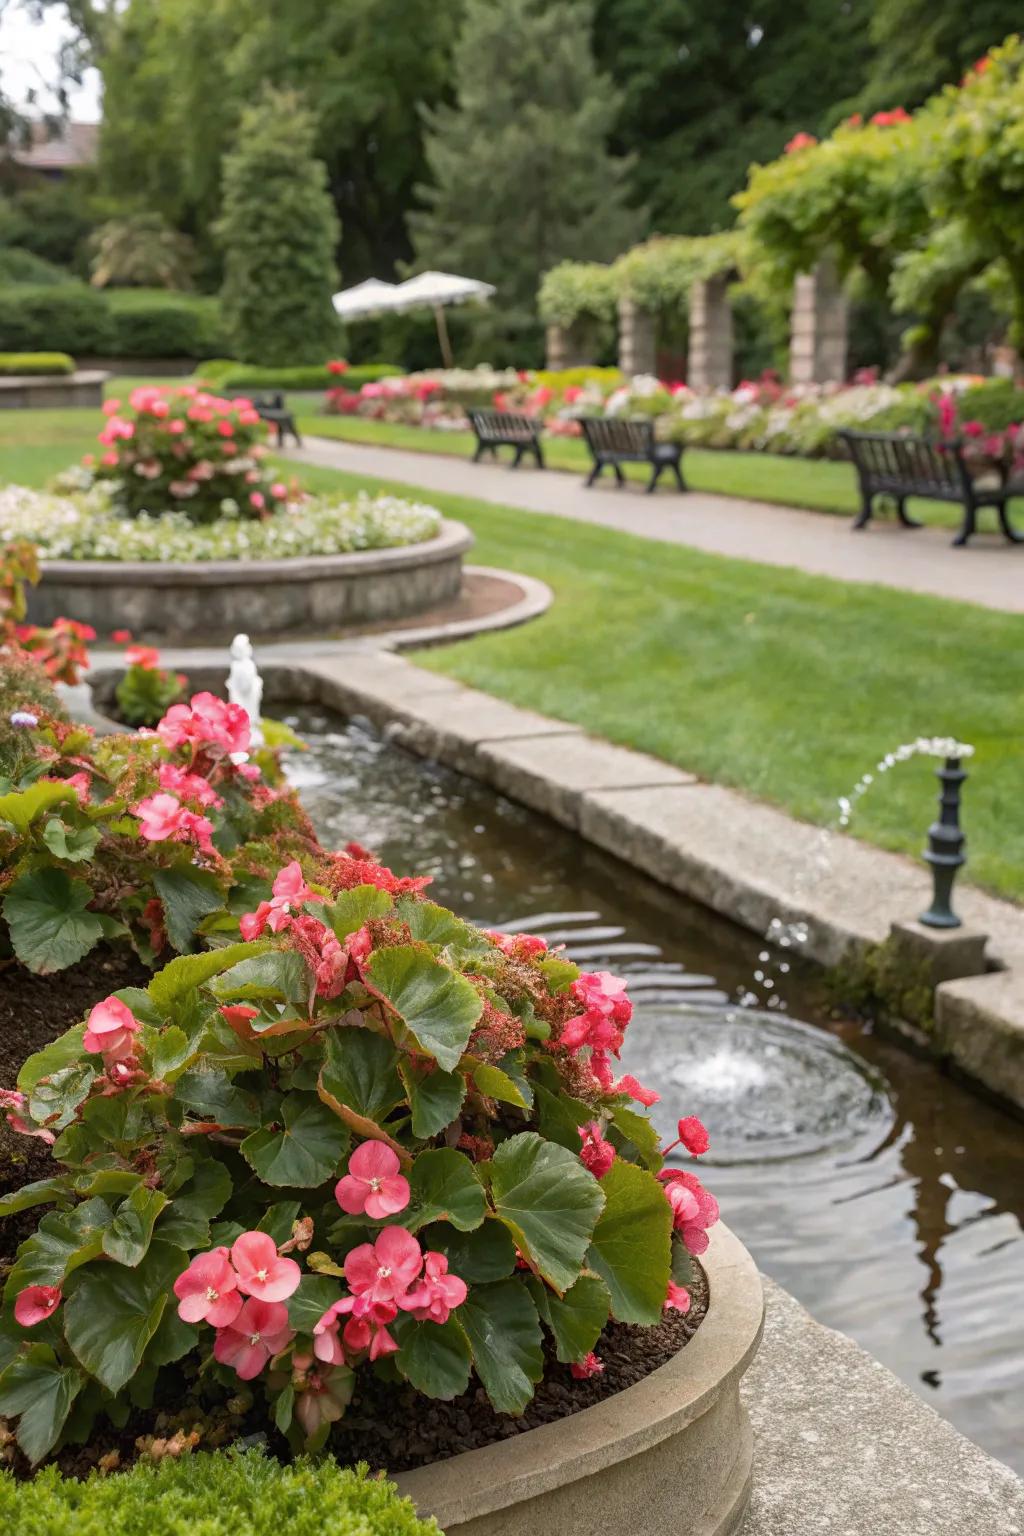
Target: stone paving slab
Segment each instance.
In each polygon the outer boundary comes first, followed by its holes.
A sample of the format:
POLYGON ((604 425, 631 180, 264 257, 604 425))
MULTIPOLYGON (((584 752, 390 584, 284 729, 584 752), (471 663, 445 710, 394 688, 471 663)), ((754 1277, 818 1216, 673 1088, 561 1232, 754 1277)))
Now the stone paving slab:
POLYGON ((585 792, 613 788, 677 787, 696 784, 696 777, 646 755, 583 734, 576 736, 540 736, 481 745, 477 756, 490 784, 510 796, 576 831, 579 827, 582 803, 585 792))
POLYGON ((957 1432, 883 1366, 846 1337, 819 1324, 781 1288, 765 1278, 766 1322, 762 1346, 740 1388, 753 1423, 755 1443, 753 1493, 741 1536, 1024 1536, 1024 1484, 1006 1467, 957 1432))
POLYGON ((882 521, 854 534, 850 518, 694 491, 685 494, 664 490, 646 497, 638 486, 584 488, 579 474, 510 469, 442 455, 307 437, 304 448, 290 451, 287 456, 298 461, 543 514, 552 514, 728 556, 858 583, 866 583, 953 599, 1008 612, 1024 613, 1024 545, 1012 546, 995 534, 980 534, 966 550, 951 547, 952 529, 928 528, 912 531, 882 521))

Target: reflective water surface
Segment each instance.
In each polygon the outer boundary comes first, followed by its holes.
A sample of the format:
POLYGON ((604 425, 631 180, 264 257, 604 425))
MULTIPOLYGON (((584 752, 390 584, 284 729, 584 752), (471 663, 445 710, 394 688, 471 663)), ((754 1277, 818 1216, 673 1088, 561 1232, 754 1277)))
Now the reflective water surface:
POLYGON ((750 1247, 762 1268, 793 1292, 820 1320, 853 1336, 973 1439, 1024 1474, 1024 1126, 854 1022, 831 1019, 812 973, 793 959, 651 882, 570 834, 460 775, 404 754, 363 724, 299 708, 287 717, 311 745, 307 753, 290 755, 289 771, 323 837, 336 846, 356 838, 401 873, 432 874, 432 896, 477 922, 543 934, 588 969, 609 969, 627 978, 636 1008, 623 1056, 625 1066, 663 1095, 653 1112, 667 1132, 684 1112, 700 1114, 713 1135, 707 1181, 721 1201, 724 1217, 750 1247))

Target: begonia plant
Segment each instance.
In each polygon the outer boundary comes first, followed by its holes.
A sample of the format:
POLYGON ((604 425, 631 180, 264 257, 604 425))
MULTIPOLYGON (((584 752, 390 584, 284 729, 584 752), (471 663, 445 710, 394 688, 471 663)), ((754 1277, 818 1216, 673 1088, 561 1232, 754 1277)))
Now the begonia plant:
MULTIPOLYGON (((294 1449, 322 1447, 351 1398, 360 1372, 386 1373, 432 1398, 456 1398, 475 1374, 497 1412, 521 1415, 545 1369, 545 1345, 580 1378, 601 1372, 600 1337, 610 1319, 654 1326, 668 1308, 688 1309, 691 1255, 704 1251, 718 1207, 693 1171, 669 1166, 645 1109, 658 1097, 615 1066, 632 1011, 623 982, 605 972, 586 974, 540 939, 478 930, 425 897, 425 879, 398 879, 357 847, 343 854, 289 861, 265 898, 236 917, 222 947, 172 960, 144 989, 126 988, 99 1002, 82 1022, 29 1060, 0 1103, 15 1129, 52 1140, 60 1172, 0 1199, 0 1215, 52 1206, 18 1251, 0 1310, 0 1414, 16 1420, 19 1446, 36 1463, 66 1441, 87 1440, 100 1413, 123 1425, 131 1409, 187 1393, 202 1406, 233 1399, 243 1382, 294 1449)), ((697 1157, 708 1147, 703 1127, 690 1116, 679 1123, 679 1144, 697 1157)), ((177 716, 174 733, 191 731, 196 706, 177 716)))

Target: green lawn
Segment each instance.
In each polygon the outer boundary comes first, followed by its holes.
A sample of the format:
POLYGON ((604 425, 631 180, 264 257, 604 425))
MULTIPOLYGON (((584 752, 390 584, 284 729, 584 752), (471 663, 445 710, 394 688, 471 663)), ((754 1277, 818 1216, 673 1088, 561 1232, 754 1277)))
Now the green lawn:
MULTIPOLYGON (((853 467, 845 462, 800 459, 776 454, 728 452, 688 447, 684 456, 684 473, 692 489, 849 516, 859 510, 860 501, 853 467)), ((468 458, 476 445, 472 433, 431 431, 420 427, 374 421, 356 417, 334 417, 321 414, 300 414, 299 425, 305 434, 468 458)), ((545 438, 543 450, 548 468, 580 474, 589 472, 590 462, 586 446, 579 438, 545 438)), ((955 527, 960 521, 959 509, 942 503, 915 501, 910 505, 911 514, 934 525, 955 527)), ((627 465, 624 470, 631 479, 646 480, 650 472, 642 465, 627 465)))
MULTIPOLYGON (((1024 805, 1020 792, 1024 753, 1024 667, 1019 663, 1021 619, 972 606, 734 561, 617 532, 322 469, 303 469, 310 488, 366 489, 421 496, 469 524, 478 539, 473 559, 530 573, 550 583, 557 597, 549 614, 527 626, 422 654, 422 664, 520 704, 550 713, 781 806, 807 821, 830 822, 836 802, 888 750, 919 735, 954 734, 977 746, 964 801, 973 879, 995 891, 1024 900, 1024 805)), ((77 412, 0 413, 0 459, 5 477, 35 485, 90 446, 96 418, 77 412)), ((936 787, 928 763, 911 762, 877 783, 858 808, 854 832, 883 846, 916 854, 932 817, 936 787)))

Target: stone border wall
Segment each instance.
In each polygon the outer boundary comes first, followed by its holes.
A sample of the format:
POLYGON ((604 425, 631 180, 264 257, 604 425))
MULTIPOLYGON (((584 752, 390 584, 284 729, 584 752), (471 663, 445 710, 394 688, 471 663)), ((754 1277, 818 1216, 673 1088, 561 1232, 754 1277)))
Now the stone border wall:
POLYGON ((197 635, 229 637, 240 630, 254 636, 289 632, 322 633, 338 626, 398 618, 424 612, 456 596, 461 589, 463 555, 472 547, 473 537, 463 524, 446 519, 437 538, 409 546, 348 554, 261 561, 218 561, 183 563, 79 561, 43 561, 41 582, 29 594, 29 621, 46 625, 62 614, 70 614, 105 635, 117 628, 129 628, 138 638, 187 643, 197 635))
POLYGON ((83 408, 100 409, 103 403, 103 387, 110 375, 106 371, 80 370, 68 375, 13 375, 0 377, 0 409, 83 408))

